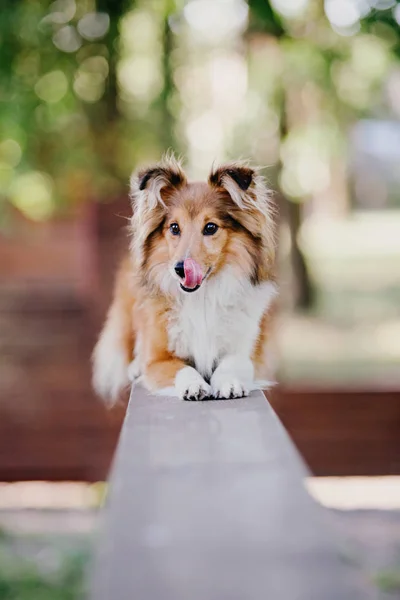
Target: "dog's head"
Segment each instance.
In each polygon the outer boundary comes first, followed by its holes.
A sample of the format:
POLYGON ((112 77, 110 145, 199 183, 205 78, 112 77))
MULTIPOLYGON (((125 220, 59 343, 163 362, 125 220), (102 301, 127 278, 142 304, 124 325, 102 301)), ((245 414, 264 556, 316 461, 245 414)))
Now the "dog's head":
POLYGON ((207 285, 207 280, 216 277, 230 267, 239 278, 247 278, 254 285, 271 278, 274 259, 274 226, 270 196, 263 179, 253 169, 238 163, 228 164, 212 170, 207 183, 189 183, 179 163, 171 156, 160 163, 133 176, 131 182, 131 194, 133 205, 132 229, 133 237, 132 249, 144 283, 159 288, 166 293, 175 293, 180 290, 186 293, 195 292, 201 285, 207 285))

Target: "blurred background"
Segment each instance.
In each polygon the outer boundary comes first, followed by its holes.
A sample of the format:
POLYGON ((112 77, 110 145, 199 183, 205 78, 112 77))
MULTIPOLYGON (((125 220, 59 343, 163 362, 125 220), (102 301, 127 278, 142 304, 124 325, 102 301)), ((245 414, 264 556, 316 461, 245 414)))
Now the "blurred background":
POLYGON ((0 599, 76 599, 83 594, 85 565, 90 555, 96 524, 95 508, 102 502, 108 469, 123 417, 123 406, 108 413, 92 396, 89 357, 110 297, 115 266, 126 244, 126 218, 129 214, 128 181, 133 168, 157 160, 169 147, 184 156, 188 173, 195 178, 206 176, 213 161, 244 157, 261 166, 274 191, 279 214, 279 248, 280 312, 275 326, 279 386, 271 394, 272 403, 316 477, 309 482, 312 494, 335 511, 340 528, 351 534, 355 558, 377 584, 377 598, 400 597, 400 404, 400 4, 394 0, 58 0, 0 0, 0 482, 0 599))

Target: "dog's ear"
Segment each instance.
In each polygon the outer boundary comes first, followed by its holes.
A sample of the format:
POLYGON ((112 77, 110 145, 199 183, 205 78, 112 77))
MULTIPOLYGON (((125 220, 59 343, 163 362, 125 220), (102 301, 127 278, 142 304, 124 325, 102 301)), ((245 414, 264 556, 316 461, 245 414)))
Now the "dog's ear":
POLYGON ((274 249, 274 208, 271 202, 271 193, 263 177, 254 169, 240 163, 230 163, 212 170, 209 177, 209 185, 228 194, 231 200, 227 207, 228 214, 256 239, 262 240, 262 245, 268 255, 272 256, 274 249))
POLYGON ((150 235, 160 227, 165 218, 165 211, 168 199, 172 192, 186 183, 186 177, 179 162, 170 153, 159 163, 149 168, 141 170, 131 178, 131 196, 133 212, 131 221, 132 245, 133 253, 141 265, 145 255, 144 251, 146 242, 150 235))
POLYGON ((177 187, 183 183, 184 179, 183 174, 179 171, 168 167, 160 166, 150 168, 139 171, 138 176, 138 182, 139 190, 142 191, 146 189, 150 183, 156 179, 162 180, 166 186, 169 185, 173 187, 177 187))
POLYGON ((254 174, 254 170, 246 166, 232 164, 230 165, 225 165, 214 170, 210 174, 209 179, 209 183, 214 186, 221 187, 226 187, 227 182, 229 186, 229 179, 233 180, 243 192, 247 191, 253 180, 254 174))
POLYGON ((209 184, 214 187, 219 188, 223 188, 230 196, 234 202, 239 208, 243 209, 250 206, 255 206, 255 201, 261 190, 260 186, 262 179, 255 170, 245 165, 238 163, 233 163, 224 165, 212 170, 209 176, 209 184))
POLYGON ((160 163, 149 168, 140 170, 138 173, 133 175, 131 179, 131 197, 134 205, 145 204, 148 209, 154 209, 158 205, 165 206, 165 199, 172 190, 181 186, 186 182, 186 177, 179 162, 175 159, 173 155, 168 155, 160 163))

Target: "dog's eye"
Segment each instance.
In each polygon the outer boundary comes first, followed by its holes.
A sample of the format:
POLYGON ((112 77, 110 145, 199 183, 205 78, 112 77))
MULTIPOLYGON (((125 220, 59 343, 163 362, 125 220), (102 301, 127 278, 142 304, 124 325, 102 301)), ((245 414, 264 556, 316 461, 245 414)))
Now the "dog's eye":
POLYGON ((214 223, 210 222, 205 225, 203 232, 204 235, 214 235, 218 229, 218 225, 217 225, 214 223))
POLYGON ((176 223, 172 223, 169 228, 172 235, 176 236, 180 234, 180 229, 178 224, 176 223))

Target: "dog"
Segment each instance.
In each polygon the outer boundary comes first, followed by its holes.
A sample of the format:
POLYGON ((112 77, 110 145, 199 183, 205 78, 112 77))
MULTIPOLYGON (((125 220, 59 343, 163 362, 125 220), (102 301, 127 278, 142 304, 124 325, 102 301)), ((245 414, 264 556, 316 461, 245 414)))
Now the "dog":
POLYGON ((132 381, 140 381, 149 392, 177 396, 184 400, 202 400, 208 398, 237 398, 246 396, 259 385, 266 372, 266 355, 271 328, 271 313, 277 293, 274 271, 275 239, 274 210, 270 192, 264 180, 257 171, 246 164, 234 162, 212 169, 207 182, 189 182, 179 161, 172 155, 131 177, 131 195, 133 215, 130 221, 131 245, 129 255, 125 256, 118 271, 113 298, 104 326, 93 354, 93 386, 98 395, 113 404, 132 381))

